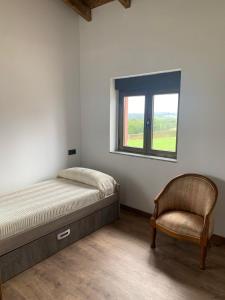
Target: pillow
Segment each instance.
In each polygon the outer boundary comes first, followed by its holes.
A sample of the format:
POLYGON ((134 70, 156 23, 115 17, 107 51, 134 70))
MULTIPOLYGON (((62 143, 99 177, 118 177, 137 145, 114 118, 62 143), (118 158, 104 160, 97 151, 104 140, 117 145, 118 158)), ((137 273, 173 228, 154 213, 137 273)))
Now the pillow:
POLYGON ((72 180, 92 186, 97 188, 100 192, 102 197, 105 197, 110 195, 114 193, 115 192, 116 182, 113 177, 99 171, 94 170, 92 169, 77 167, 73 168, 71 168, 63 170, 62 170, 58 173, 58 177, 59 177, 72 180))

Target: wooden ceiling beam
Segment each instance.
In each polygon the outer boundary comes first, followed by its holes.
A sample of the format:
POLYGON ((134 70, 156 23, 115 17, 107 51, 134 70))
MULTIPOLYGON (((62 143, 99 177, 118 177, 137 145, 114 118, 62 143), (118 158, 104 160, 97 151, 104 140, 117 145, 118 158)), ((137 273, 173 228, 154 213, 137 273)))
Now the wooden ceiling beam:
POLYGON ((82 0, 64 0, 64 2, 70 6, 81 16, 88 21, 91 21, 92 19, 92 17, 91 8, 85 4, 84 3, 82 0))
POLYGON ((85 3, 92 9, 105 4, 111 2, 115 0, 84 0, 85 3))
MULTIPOLYGON (((81 16, 86 20, 89 21, 93 20, 92 19, 92 9, 96 7, 100 6, 109 2, 113 1, 115 0, 62 0, 81 16)), ((119 1, 125 8, 129 8, 131 5, 131 0, 119 0, 119 1)))
POLYGON ((120 3, 126 8, 130 8, 131 6, 131 0, 119 0, 120 3))

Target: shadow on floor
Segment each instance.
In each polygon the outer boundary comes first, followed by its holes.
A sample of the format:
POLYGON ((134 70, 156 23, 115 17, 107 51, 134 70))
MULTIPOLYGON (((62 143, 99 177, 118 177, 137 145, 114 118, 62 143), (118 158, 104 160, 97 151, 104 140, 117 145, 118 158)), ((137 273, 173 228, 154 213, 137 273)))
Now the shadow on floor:
POLYGON ((189 287, 193 290, 197 290, 202 293, 202 297, 210 297, 208 299, 225 299, 225 245, 223 244, 212 245, 208 250, 207 263, 207 269, 203 271, 199 269, 200 250, 199 246, 188 242, 176 240, 158 232, 156 242, 157 246, 155 250, 150 248, 151 232, 149 222, 147 218, 122 210, 121 213, 121 219, 114 224, 114 228, 126 237, 134 240, 139 240, 149 254, 148 263, 150 268, 157 274, 162 274, 170 279, 176 284, 178 283, 189 287))

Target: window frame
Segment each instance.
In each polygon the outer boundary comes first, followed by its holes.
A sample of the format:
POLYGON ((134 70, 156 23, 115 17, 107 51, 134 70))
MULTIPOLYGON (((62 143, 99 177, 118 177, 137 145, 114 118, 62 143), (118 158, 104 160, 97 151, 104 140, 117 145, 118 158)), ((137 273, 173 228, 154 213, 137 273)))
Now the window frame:
POLYGON ((180 98, 180 90, 174 89, 169 89, 151 90, 151 88, 147 89, 139 88, 141 89, 127 90, 128 91, 123 90, 119 90, 118 116, 118 151, 136 154, 146 155, 149 156, 161 158, 177 159, 178 137, 179 110, 180 98), (178 104, 177 117, 176 140, 176 152, 159 150, 152 149, 152 144, 153 122, 153 112, 154 96, 158 95, 162 95, 165 94, 178 94, 178 104), (145 96, 145 104, 144 121, 143 144, 143 148, 138 148, 126 146, 123 145, 124 137, 124 98, 131 96, 145 96))

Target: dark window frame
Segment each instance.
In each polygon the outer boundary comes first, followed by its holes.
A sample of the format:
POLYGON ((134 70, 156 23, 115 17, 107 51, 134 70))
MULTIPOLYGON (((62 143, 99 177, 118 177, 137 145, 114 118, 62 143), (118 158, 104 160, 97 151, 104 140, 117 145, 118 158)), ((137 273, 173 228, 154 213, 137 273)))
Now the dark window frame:
POLYGON ((178 130, 180 95, 180 80, 181 74, 180 71, 165 73, 143 76, 133 78, 118 79, 119 82, 116 81, 116 87, 119 93, 118 118, 118 151, 136 154, 172 159, 177 159, 178 135, 178 130), (152 149, 153 116, 153 106, 154 96, 165 94, 178 94, 178 106, 177 119, 176 142, 176 152, 157 150, 152 149), (138 148, 126 146, 123 145, 124 137, 123 138, 124 120, 124 98, 130 96, 145 96, 145 103, 144 126, 144 130, 143 134, 144 138, 143 144, 143 148, 138 148), (171 78, 175 72, 176 73, 174 82, 173 84, 173 77, 170 83, 168 85, 168 81, 165 81, 165 75, 172 75, 171 78), (156 82, 157 87, 149 85, 147 84, 151 84, 151 78, 155 77, 158 76, 156 82), (145 83, 142 83, 141 78, 144 78, 145 83), (163 81, 166 82, 164 89, 163 87, 163 81), (129 81, 134 84, 129 86, 129 81), (137 84, 135 84, 135 79, 137 78, 137 84), (162 79, 162 82, 158 82, 162 79), (138 86, 142 86, 139 89, 138 86))

